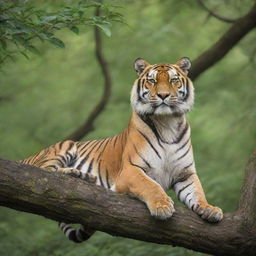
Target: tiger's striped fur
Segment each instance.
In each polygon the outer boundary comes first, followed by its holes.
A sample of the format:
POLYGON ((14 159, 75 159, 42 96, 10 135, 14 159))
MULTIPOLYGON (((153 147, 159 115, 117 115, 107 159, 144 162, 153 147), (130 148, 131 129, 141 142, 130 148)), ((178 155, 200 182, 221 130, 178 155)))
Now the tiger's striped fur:
MULTIPOLYGON (((43 150, 35 155, 23 160, 23 163, 33 165, 53 171, 58 171, 85 179, 95 179, 96 184, 120 193, 131 194, 145 202, 152 216, 162 219, 170 218, 175 211, 171 198, 164 192, 171 188, 174 189, 178 199, 203 218, 211 222, 217 222, 221 220, 223 215, 220 208, 212 206, 207 202, 199 179, 196 172, 190 136, 190 127, 184 115, 192 108, 194 100, 194 90, 193 85, 187 74, 191 64, 188 58, 184 57, 175 64, 158 64, 152 65, 140 58, 135 61, 135 69, 140 77, 135 81, 131 94, 131 103, 133 110, 132 116, 128 126, 122 133, 109 138, 82 142, 62 141, 43 150)), ((79 242, 87 239, 95 232, 85 227, 76 230, 67 224, 60 222, 60 227, 71 240, 79 242)))

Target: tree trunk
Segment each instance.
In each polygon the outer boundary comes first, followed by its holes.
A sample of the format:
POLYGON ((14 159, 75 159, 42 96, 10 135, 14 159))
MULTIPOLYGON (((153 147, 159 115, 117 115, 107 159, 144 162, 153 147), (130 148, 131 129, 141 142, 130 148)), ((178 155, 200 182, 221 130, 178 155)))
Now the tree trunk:
POLYGON ((256 201, 255 197, 256 187, 256 150, 251 157, 246 168, 246 176, 241 197, 240 207, 237 212, 227 213, 219 224, 210 224, 202 220, 194 213, 184 207, 176 207, 176 212, 172 218, 165 221, 157 220, 150 216, 148 209, 141 201, 131 198, 125 195, 121 195, 92 184, 87 183, 82 180, 57 173, 45 171, 35 167, 7 160, 0 159, 0 205, 22 211, 38 214, 57 221, 63 221, 69 223, 81 223, 100 231, 115 235, 131 238, 144 241, 184 247, 193 250, 216 255, 255 255, 256 247, 256 213, 256 201))

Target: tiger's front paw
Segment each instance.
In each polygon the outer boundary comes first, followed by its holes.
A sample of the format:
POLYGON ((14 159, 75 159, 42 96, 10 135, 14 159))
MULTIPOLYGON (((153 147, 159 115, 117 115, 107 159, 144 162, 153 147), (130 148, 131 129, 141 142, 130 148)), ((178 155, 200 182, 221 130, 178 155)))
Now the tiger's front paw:
POLYGON ((221 221, 223 217, 223 213, 221 209, 218 207, 213 206, 208 204, 209 205, 204 206, 198 205, 196 209, 194 211, 203 219, 208 221, 209 222, 215 223, 221 221))
POLYGON ((171 198, 167 196, 163 198, 162 199, 150 202, 147 204, 150 211, 151 215, 159 219, 165 220, 166 219, 171 217, 175 211, 174 206, 174 204, 171 198))

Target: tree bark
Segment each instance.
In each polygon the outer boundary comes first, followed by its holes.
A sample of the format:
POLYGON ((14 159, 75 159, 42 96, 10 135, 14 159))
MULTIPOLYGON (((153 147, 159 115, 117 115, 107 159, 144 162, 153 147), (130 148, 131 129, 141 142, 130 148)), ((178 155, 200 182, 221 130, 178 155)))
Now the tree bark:
MULTIPOLYGON (((82 125, 73 131, 70 135, 65 138, 68 140, 72 140, 76 141, 80 140, 84 137, 94 129, 94 123, 96 119, 105 108, 109 100, 111 94, 111 90, 112 84, 110 72, 102 51, 102 42, 101 33, 100 29, 96 26, 94 27, 95 49, 95 54, 101 69, 104 80, 104 86, 103 93, 100 100, 99 101, 82 125)), ((99 16, 100 14, 100 9, 96 8, 95 16, 99 16)))
POLYGON ((207 50, 192 62, 192 67, 189 76, 194 80, 202 73, 206 70, 224 57, 243 37, 256 27, 256 2, 251 9, 248 14, 236 20, 233 24, 214 45, 207 50))
POLYGON ((0 205, 18 210, 37 214, 53 220, 71 223, 79 223, 84 224, 94 229, 116 235, 154 243, 167 244, 184 247, 193 250, 216 255, 255 255, 256 247, 256 238, 255 215, 256 201, 255 197, 256 187, 256 150, 250 159, 246 169, 246 177, 242 192, 239 211, 225 214, 223 220, 217 224, 210 224, 204 221, 194 213, 184 207, 176 207, 176 212, 172 218, 165 221, 157 220, 150 216, 148 209, 141 201, 121 195, 92 184, 87 183, 82 180, 57 173, 45 171, 35 167, 7 160, 0 159, 0 205))

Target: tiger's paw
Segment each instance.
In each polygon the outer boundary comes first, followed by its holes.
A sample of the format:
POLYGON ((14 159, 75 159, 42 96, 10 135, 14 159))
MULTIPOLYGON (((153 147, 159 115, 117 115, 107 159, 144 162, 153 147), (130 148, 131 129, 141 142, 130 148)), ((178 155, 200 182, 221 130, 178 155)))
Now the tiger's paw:
POLYGON ((150 211, 151 215, 158 219, 164 220, 171 217, 175 211, 174 206, 174 204, 171 198, 167 196, 166 197, 160 200, 155 201, 147 204, 150 211))
POLYGON ((82 172, 79 170, 71 168, 60 168, 56 171, 61 172, 68 175, 79 178, 82 176, 82 172))
POLYGON ((213 205, 208 205, 203 207, 199 205, 198 205, 196 209, 194 210, 202 219, 207 220, 207 221, 212 223, 216 223, 222 220, 223 216, 223 214, 222 210, 218 207, 212 206, 213 205))
POLYGON ((83 180, 87 181, 89 183, 96 184, 97 178, 98 177, 90 173, 87 173, 83 176, 83 180))

